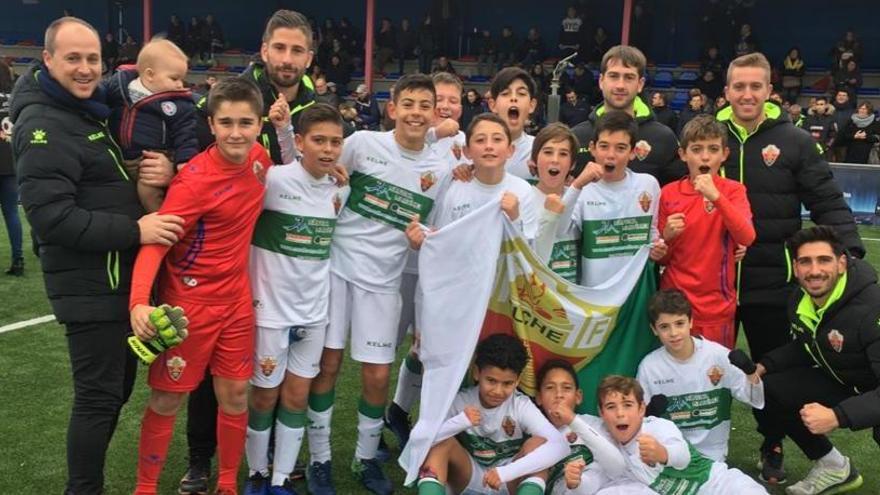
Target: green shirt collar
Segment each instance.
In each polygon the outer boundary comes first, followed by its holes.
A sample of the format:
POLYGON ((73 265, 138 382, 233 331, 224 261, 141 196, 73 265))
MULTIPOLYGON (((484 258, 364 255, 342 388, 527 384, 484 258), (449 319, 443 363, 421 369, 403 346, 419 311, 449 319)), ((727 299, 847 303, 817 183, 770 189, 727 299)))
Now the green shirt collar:
POLYGON ((838 281, 830 296, 823 306, 817 309, 813 303, 809 295, 805 291, 798 305, 796 312, 802 322, 815 333, 816 330, 828 308, 842 297, 847 283, 847 274, 845 271, 838 281))
MULTIPOLYGON (((647 104, 637 95, 633 103, 634 111, 634 117, 638 119, 647 117, 651 115, 651 111, 647 104)), ((596 109, 596 116, 601 117, 605 112, 605 105, 604 103, 596 109)))
POLYGON ((753 134, 769 119, 776 120, 780 118, 782 111, 780 106, 768 101, 764 103, 764 110, 765 120, 758 125, 754 131, 750 132, 745 128, 736 123, 733 119, 733 111, 732 106, 728 105, 717 112, 716 119, 721 122, 727 123, 732 130, 736 132, 741 141, 745 141, 749 136, 753 134))

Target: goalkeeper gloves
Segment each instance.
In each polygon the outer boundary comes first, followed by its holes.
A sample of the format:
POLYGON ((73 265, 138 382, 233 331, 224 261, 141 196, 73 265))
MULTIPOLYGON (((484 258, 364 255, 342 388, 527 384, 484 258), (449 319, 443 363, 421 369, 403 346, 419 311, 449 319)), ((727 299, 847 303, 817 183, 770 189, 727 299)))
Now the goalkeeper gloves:
POLYGON ((182 308, 178 306, 172 307, 167 304, 163 304, 151 312, 149 319, 157 331, 156 336, 148 342, 144 342, 134 335, 128 337, 128 345, 145 364, 151 364, 159 354, 182 343, 188 334, 187 329, 188 321, 182 308))

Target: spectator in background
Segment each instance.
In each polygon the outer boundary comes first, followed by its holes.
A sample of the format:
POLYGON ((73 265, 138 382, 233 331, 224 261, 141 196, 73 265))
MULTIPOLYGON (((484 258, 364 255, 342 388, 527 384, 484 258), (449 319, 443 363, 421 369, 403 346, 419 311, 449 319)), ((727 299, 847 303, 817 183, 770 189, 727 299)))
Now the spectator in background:
POLYGON ((477 75, 482 76, 491 76, 496 62, 497 54, 497 49, 495 41, 492 36, 490 30, 484 29, 477 41, 477 75))
POLYGON ((432 69, 431 73, 445 72, 450 74, 457 75, 456 71, 449 60, 447 56, 441 55, 432 69))
POLYGON ((566 17, 562 18, 559 34, 559 40, 558 47, 562 58, 566 57, 580 50, 581 44, 583 38, 582 29, 584 25, 582 18, 578 15, 576 6, 572 5, 567 8, 566 17))
POLYGON ((837 90, 835 94, 834 103, 834 111, 835 125, 834 130, 836 135, 833 145, 833 157, 834 161, 844 161, 846 153, 846 143, 841 139, 839 139, 841 133, 847 127, 856 108, 854 101, 846 90, 837 90))
POLYGON ((330 65, 326 67, 325 74, 327 81, 335 84, 338 90, 339 96, 344 96, 346 93, 345 89, 348 85, 351 79, 351 69, 349 65, 344 64, 339 54, 333 54, 330 59, 330 65))
POLYGON ((830 105, 826 97, 818 97, 808 110, 804 123, 803 128, 809 132, 815 142, 821 146, 823 153, 826 155, 832 144, 835 128, 834 106, 830 105))
POLYGON ((225 46, 225 38, 221 27, 215 20, 213 14, 208 14, 205 18, 202 28, 203 32, 201 37, 202 39, 203 52, 201 56, 202 60, 214 60, 214 54, 217 52, 222 52, 225 46))
POLYGON ((734 46, 735 56, 739 57, 757 51, 758 47, 757 39, 752 32, 751 25, 746 23, 741 25, 738 37, 734 46))
POLYGON ((781 95, 777 90, 773 90, 770 94, 768 100, 777 104, 781 107, 783 106, 784 102, 784 101, 781 95))
POLYGON ((862 85, 862 76, 861 71, 856 62, 852 57, 847 61, 843 70, 837 72, 833 77, 835 88, 838 90, 843 90, 847 91, 851 99, 854 99, 858 90, 862 85))
POLYGON ((632 11, 631 26, 631 45, 636 47, 646 53, 651 44, 653 25, 652 18, 645 5, 645 1, 639 1, 635 3, 632 11))
POLYGON ((114 36, 113 33, 108 31, 105 35, 101 45, 101 51, 102 61, 104 62, 105 72, 111 72, 115 69, 117 61, 119 57, 119 45, 114 36))
POLYGON ((9 94, 12 90, 12 75, 10 67, 0 58, 0 119, 3 123, 0 133, 0 206, 4 220, 11 250, 11 264, 5 275, 24 276, 23 241, 22 226, 19 216, 18 207, 19 197, 11 145, 12 131, 11 122, 9 118, 9 94))
POLYGON ((314 79, 315 91, 315 101, 319 103, 327 103, 336 109, 339 105, 339 97, 329 88, 327 80, 324 76, 320 76, 314 79))
POLYGON ((544 63, 538 62, 531 66, 530 73, 536 84, 536 90, 535 97, 544 100, 549 93, 550 87, 550 74, 545 71, 543 64, 544 63))
POLYGON ((853 30, 847 30, 844 35, 844 37, 841 41, 843 47, 845 51, 852 53, 856 62, 861 62, 863 53, 862 46, 860 41, 853 30))
POLYGON ((578 124, 587 120, 590 113, 590 105, 585 99, 580 97, 573 89, 569 88, 565 94, 565 98, 560 107, 559 121, 570 127, 573 127, 578 124))
POLYGON ((676 135, 681 135, 681 131, 688 122, 697 116, 706 113, 703 106, 704 105, 703 94, 695 92, 691 94, 687 106, 680 112, 679 117, 678 127, 676 130, 676 135))
POLYGON ((396 56, 398 60, 398 73, 404 75, 405 61, 414 57, 414 52, 418 39, 418 35, 412 27, 408 18, 403 18, 400 24, 400 28, 397 33, 396 40, 396 56))
POLYGON ((462 115, 460 121, 460 129, 467 129, 475 116, 485 112, 483 105, 482 99, 476 89, 471 88, 466 91, 464 100, 462 104, 462 115))
POLYGON ((167 39, 176 45, 182 48, 186 45, 186 28, 177 15, 173 14, 170 18, 166 33, 167 39))
POLYGON ((395 52, 396 42, 396 37, 392 23, 390 19, 386 17, 381 19, 380 27, 375 38, 375 66, 373 69, 375 73, 384 74, 386 65, 391 59, 395 52))
POLYGON ((342 17, 337 27, 337 34, 336 38, 340 41, 342 50, 349 54, 359 53, 360 44, 357 31, 352 25, 350 20, 346 17, 342 17))
POLYGON ((517 59, 518 41, 513 32, 512 27, 508 26, 503 26, 501 36, 497 43, 497 57, 498 69, 512 65, 516 62, 517 59))
POLYGON ((611 46, 611 44, 604 28, 600 26, 595 29, 589 45, 589 52, 587 59, 590 64, 598 65, 604 55, 611 46))
POLYGON ((805 117, 802 113, 802 109, 799 104, 795 103, 791 103, 788 109, 789 116, 791 121, 796 127, 804 129, 805 127, 805 117))
POLYGON ((373 96, 367 89, 366 84, 359 84, 355 91, 355 98, 353 102, 357 113, 355 120, 356 124, 358 130, 379 130, 381 115, 378 104, 373 96))
POLYGON ((523 43, 522 50, 522 64, 527 67, 539 63, 543 62, 545 50, 544 43, 539 31, 536 27, 530 27, 528 31, 527 36, 523 43))
POLYGON ((357 111, 351 101, 341 102, 338 109, 343 119, 344 126, 343 131, 344 135, 347 136, 355 132, 357 129, 356 121, 357 117, 357 111))
POLYGON ((725 73, 727 64, 721 55, 718 47, 713 45, 709 47, 703 55, 701 59, 700 71, 701 75, 711 71, 717 76, 725 73))
POLYGON ((844 161, 848 163, 865 164, 869 163, 869 155, 873 146, 880 142, 880 122, 877 121, 873 106, 870 102, 865 101, 859 104, 855 112, 850 116, 850 121, 839 134, 840 141, 847 146, 846 154, 844 161))
POLYGON ((573 75, 569 76, 566 71, 561 78, 561 84, 565 87, 574 89, 580 97, 586 99, 588 103, 592 103, 593 92, 595 87, 593 73, 587 69, 586 65, 582 63, 578 63, 575 67, 573 75))
POLYGON ((131 35, 127 35, 124 43, 119 47, 119 57, 117 65, 132 64, 136 61, 140 46, 131 35))
POLYGON ((717 73, 711 70, 709 70, 704 72, 696 83, 695 87, 699 89, 701 93, 711 100, 713 100, 719 96, 723 91, 723 81, 719 78, 717 73))
POLYGON ((203 32, 202 25, 197 16, 192 16, 187 28, 184 46, 184 50, 190 58, 194 58, 199 54, 202 49, 203 41, 203 32))
POLYGON ((653 92, 651 98, 651 106, 656 120, 673 130, 678 130, 678 117, 675 111, 669 108, 666 95, 661 92, 653 92))
POLYGON ((794 104, 800 94, 803 82, 803 77, 806 70, 806 66, 800 55, 800 51, 799 47, 792 47, 782 63, 781 72, 782 79, 781 83, 783 92, 783 100, 794 104))
POLYGON ((430 72, 431 66, 437 51, 437 42, 436 33, 432 21, 431 15, 427 14, 424 18, 419 30, 417 51, 418 49, 419 71, 426 74, 430 72))
POLYGON ((202 96, 207 96, 211 88, 217 81, 217 77, 213 75, 208 75, 202 84, 198 85, 192 90, 196 93, 202 96))
POLYGON ((718 111, 728 105, 728 102, 725 96, 725 95, 722 94, 715 99, 714 103, 714 107, 715 111, 718 111))

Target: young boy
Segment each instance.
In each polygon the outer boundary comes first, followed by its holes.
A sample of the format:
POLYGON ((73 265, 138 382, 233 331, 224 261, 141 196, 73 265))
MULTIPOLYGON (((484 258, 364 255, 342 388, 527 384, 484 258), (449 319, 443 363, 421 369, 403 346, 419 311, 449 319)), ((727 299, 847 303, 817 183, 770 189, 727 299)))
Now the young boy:
POLYGON ((702 455, 687 442, 673 422, 665 419, 645 416, 646 407, 642 388, 635 379, 616 375, 609 375, 602 380, 597 392, 598 403, 604 426, 603 432, 614 442, 626 461, 624 477, 642 483, 661 495, 683 494, 708 495, 762 495, 768 493, 761 485, 737 469, 728 468, 725 463, 712 460, 702 455))
MULTIPOLYGON (((526 240, 533 242, 538 231, 537 210, 532 200, 531 188, 526 181, 509 173, 505 164, 513 152, 509 131, 503 119, 495 114, 485 113, 475 117, 469 126, 466 136, 465 156, 473 161, 473 178, 469 181, 453 181, 439 196, 427 222, 432 228, 441 228, 471 213, 490 201, 501 198, 501 208, 519 228, 526 240)), ((409 225, 406 232, 412 249, 419 249, 426 235, 425 230, 416 217, 409 225)))
POLYGON ((520 495, 543 494, 545 489, 546 470, 568 454, 568 445, 560 432, 550 424, 528 397, 515 390, 528 359, 527 351, 519 338, 505 334, 495 334, 478 343, 475 353, 475 360, 472 372, 476 386, 460 391, 454 399, 446 420, 440 429, 420 471, 418 486, 418 495, 441 495, 446 493, 447 486, 455 493, 483 494, 514 493, 520 495))
POLYGON ((151 364, 148 381, 152 392, 142 421, 136 494, 156 494, 159 477, 171 438, 176 414, 187 393, 197 388, 209 366, 218 402, 217 429, 219 468, 217 493, 235 494, 237 473, 244 448, 247 423, 246 381, 252 376, 254 341, 254 315, 248 273, 249 244, 263 203, 265 175, 272 162, 265 149, 255 143, 261 128, 262 97, 254 85, 242 79, 232 78, 216 83, 208 97, 209 124, 216 138, 216 143, 192 159, 174 178, 160 212, 184 218, 184 237, 172 247, 151 245, 141 249, 135 265, 130 300, 132 329, 141 341, 155 338, 155 327, 149 322, 151 289, 160 267, 158 300, 184 308, 190 321, 189 336, 181 345, 168 350, 151 364))
POLYGON ((256 324, 256 348, 251 386, 246 449, 249 468, 248 493, 263 493, 269 471, 268 449, 274 419, 274 455, 270 493, 274 495, 296 494, 288 477, 293 470, 304 435, 308 394, 311 380, 318 374, 328 315, 331 242, 338 214, 348 195, 348 187, 341 188, 330 175, 342 151, 343 141, 343 123, 338 111, 327 104, 315 104, 300 114, 296 145, 302 160, 282 167, 273 167, 267 172, 264 209, 257 222, 251 248, 250 269, 256 324))
MULTIPOLYGON (((583 397, 574 368, 569 362, 557 359, 546 362, 537 373, 538 390, 535 397, 537 403, 551 422, 565 437, 569 444, 570 452, 564 459, 552 467, 549 472, 547 485, 553 495, 584 495, 603 492, 601 483, 608 476, 615 478, 622 474, 625 466, 623 457, 614 445, 591 425, 602 424, 599 419, 591 416, 574 414, 575 409, 581 404, 583 397), (600 464, 603 472, 597 476, 594 472, 600 464)), ((654 493, 640 485, 629 483, 631 490, 626 493, 654 493)))
POLYGON ((659 263, 667 265, 661 277, 661 288, 676 288, 684 292, 694 306, 693 332, 732 350, 735 345, 736 330, 734 321, 737 302, 735 276, 735 257, 738 246, 750 246, 755 239, 755 230, 751 221, 751 212, 745 188, 741 183, 720 177, 717 171, 728 156, 727 131, 711 115, 702 115, 694 118, 683 128, 679 153, 682 160, 687 163, 689 176, 663 186, 660 198, 658 227, 668 247, 668 253, 659 263))
POLYGON ((563 228, 559 229, 559 218, 564 217, 569 218, 582 190, 585 185, 599 180, 602 176, 602 168, 591 162, 577 178, 571 179, 570 174, 578 145, 577 139, 566 125, 553 122, 540 131, 535 138, 531 152, 530 170, 538 176, 538 183, 533 186, 534 203, 539 206, 543 205, 540 215, 538 236, 536 242, 536 251, 552 270, 563 278, 573 283, 578 283, 580 262, 579 238, 575 230, 567 228, 567 224, 563 224, 563 228))
POLYGON ((309 440, 312 464, 309 469, 310 492, 332 490, 330 482, 330 426, 335 384, 350 329, 352 358, 361 363, 362 393, 358 408, 358 439, 352 467, 357 478, 373 493, 388 494, 393 488, 375 458, 383 424, 384 408, 388 392, 390 365, 394 361, 400 310, 399 288, 408 250, 407 238, 403 231, 415 215, 426 219, 448 168, 447 163, 425 144, 425 135, 432 121, 435 104, 434 84, 429 77, 421 74, 410 74, 401 78, 397 83, 389 109, 397 126, 390 132, 358 132, 346 139, 340 161, 351 173, 351 192, 347 205, 338 218, 331 256, 331 280, 329 325, 318 377, 313 381, 309 405, 309 440))
POLYGON ((689 443, 705 456, 716 461, 726 461, 731 424, 731 396, 757 409, 764 408, 764 387, 757 375, 748 376, 740 369, 730 363, 728 349, 712 341, 691 337, 692 306, 682 292, 667 288, 656 293, 649 302, 648 310, 652 330, 663 346, 646 356, 639 365, 637 377, 645 392, 646 401, 659 394, 665 395, 669 401, 664 417, 673 421, 689 443))
POLYGON ((120 70, 104 84, 109 104, 112 108, 111 127, 122 149, 125 166, 132 178, 136 179, 139 198, 148 212, 158 211, 164 197, 164 189, 148 185, 148 180, 140 172, 141 160, 145 158, 156 159, 161 152, 179 166, 187 162, 198 153, 198 143, 196 133, 195 106, 191 92, 184 87, 188 59, 184 52, 172 42, 164 39, 157 39, 147 43, 138 54, 136 70, 120 70))
POLYGON ((572 214, 570 228, 576 230, 582 239, 580 252, 582 260, 580 285, 594 287, 613 282, 613 278, 628 265, 632 257, 642 246, 651 245, 650 259, 656 260, 665 255, 666 246, 657 233, 657 206, 660 190, 657 180, 651 175, 632 172, 627 168, 632 156, 638 128, 634 119, 623 111, 607 111, 596 123, 593 138, 589 146, 591 155, 602 168, 602 178, 582 191, 572 214))
POLYGON ((525 126, 529 116, 535 109, 537 105, 536 94, 536 84, 532 77, 523 69, 516 67, 507 67, 497 72, 491 83, 490 90, 489 109, 504 120, 510 132, 514 149, 513 155, 507 162, 507 170, 513 175, 534 183, 538 178, 529 169, 529 161, 534 137, 524 132, 525 126))

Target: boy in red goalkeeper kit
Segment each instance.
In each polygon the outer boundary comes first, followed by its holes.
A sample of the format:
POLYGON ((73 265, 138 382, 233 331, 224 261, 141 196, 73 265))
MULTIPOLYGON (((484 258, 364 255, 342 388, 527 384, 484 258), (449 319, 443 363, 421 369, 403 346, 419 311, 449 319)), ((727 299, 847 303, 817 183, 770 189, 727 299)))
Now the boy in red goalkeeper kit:
POLYGON ((185 219, 185 236, 173 247, 158 246, 140 251, 135 266, 130 299, 131 323, 136 337, 162 353, 154 357, 149 373, 149 385, 152 389, 141 427, 136 494, 155 494, 173 431, 175 417, 188 392, 196 389, 209 367, 214 378, 214 387, 218 402, 217 433, 219 461, 217 494, 237 494, 236 479, 245 444, 247 421, 247 383, 252 374, 254 345, 254 319, 248 270, 250 242, 263 202, 266 170, 272 162, 265 149, 256 143, 262 124, 262 97, 255 86, 243 79, 232 78, 215 84, 208 98, 209 125, 217 141, 182 168, 170 186, 161 211, 174 213, 185 219), (182 307, 189 321, 188 336, 178 345, 179 339, 165 340, 151 320, 150 292, 158 273, 158 302, 182 307))

